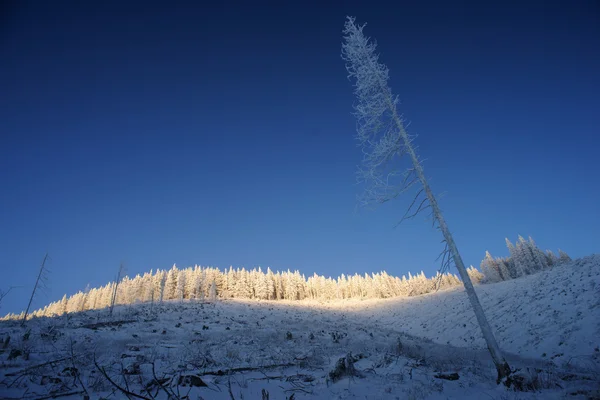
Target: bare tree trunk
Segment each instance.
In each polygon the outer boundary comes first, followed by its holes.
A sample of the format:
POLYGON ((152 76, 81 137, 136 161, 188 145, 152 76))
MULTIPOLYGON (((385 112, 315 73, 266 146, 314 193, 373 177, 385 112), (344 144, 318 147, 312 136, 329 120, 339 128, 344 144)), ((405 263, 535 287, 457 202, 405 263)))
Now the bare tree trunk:
POLYGON ((412 146, 400 117, 398 116, 396 108, 388 96, 387 101, 392 114, 393 119, 405 144, 408 153, 414 166, 417 176, 421 182, 433 212, 434 217, 438 223, 463 283, 490 353, 498 373, 497 382, 499 382, 510 375, 510 368, 501 351, 498 345, 466 269, 464 263, 440 209, 436 199, 427 181, 421 164, 412 146))
POLYGON ((356 78, 355 93, 359 101, 355 106, 357 121, 357 136, 363 148, 363 161, 364 169, 359 169, 360 175, 365 182, 372 183, 367 192, 366 203, 373 202, 381 204, 396 197, 419 182, 423 185, 409 209, 408 214, 421 194, 425 193, 426 199, 420 202, 415 213, 408 218, 414 216, 424 209, 423 205, 427 200, 432 210, 433 217, 442 233, 448 249, 442 253, 444 257, 449 253, 454 261, 461 277, 474 312, 498 373, 498 383, 510 375, 510 367, 504 358, 496 341, 459 252, 433 193, 425 177, 422 166, 413 147, 412 142, 397 111, 396 102, 388 85, 389 71, 386 66, 378 61, 379 56, 375 51, 377 45, 363 34, 364 25, 356 26, 354 17, 348 17, 344 31, 345 42, 342 46, 342 58, 347 62, 346 67, 350 77, 356 78), (384 170, 395 158, 404 154, 410 155, 413 167, 403 174, 404 179, 398 189, 391 188, 390 179, 398 176, 397 171, 384 170))
POLYGON ((111 298, 111 302, 109 311, 109 315, 112 316, 114 307, 116 301, 117 293, 118 286, 122 276, 123 268, 123 263, 121 263, 118 272, 117 277, 114 288, 111 298))
POLYGON ((39 283, 43 273, 46 261, 48 257, 48 253, 46 253, 44 258, 41 264, 32 293, 21 324, 22 327, 25 324, 27 316, 33 300, 35 294, 39 283))

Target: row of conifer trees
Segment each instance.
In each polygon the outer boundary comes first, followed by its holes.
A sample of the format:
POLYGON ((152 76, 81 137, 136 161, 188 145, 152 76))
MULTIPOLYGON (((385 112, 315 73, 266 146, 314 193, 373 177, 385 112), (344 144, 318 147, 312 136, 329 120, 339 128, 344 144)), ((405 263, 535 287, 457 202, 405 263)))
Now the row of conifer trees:
MULTIPOLYGON (((336 279, 315 274, 307 278, 298 271, 272 272, 269 267, 265 272, 260 268, 250 270, 230 268, 224 272, 217 268, 196 266, 192 268, 180 269, 174 264, 172 269, 151 271, 131 278, 126 276, 119 283, 113 282, 101 287, 81 291, 69 297, 65 295, 61 299, 31 313, 31 317, 53 316, 76 312, 110 307, 113 299, 116 305, 124 305, 151 302, 198 300, 200 301, 232 298, 268 300, 300 300, 307 299, 326 300, 360 298, 384 298, 419 295, 461 284, 460 279, 454 274, 438 272, 435 276, 427 278, 423 272, 416 275, 409 274, 400 278, 391 276, 384 271, 370 274, 341 275, 336 279), (116 287, 116 297, 112 297, 116 287)), ((480 281, 484 275, 471 266, 469 272, 473 280, 480 281)), ((6 318, 21 318, 24 316, 11 314, 6 318)))
MULTIPOLYGON (((110 307, 114 304, 125 305, 140 303, 151 303, 176 300, 211 300, 233 298, 267 300, 294 300, 313 299, 320 300, 382 298, 419 295, 463 284, 455 274, 439 273, 428 279, 422 271, 416 275, 409 274, 400 278, 389 275, 385 271, 369 274, 342 275, 337 278, 326 277, 315 274, 307 278, 298 271, 273 272, 269 267, 265 272, 260 268, 250 270, 230 268, 224 272, 217 268, 198 266, 182 269, 173 264, 172 269, 151 271, 131 278, 126 276, 118 282, 112 282, 98 288, 87 289, 68 297, 65 293, 63 298, 31 313, 32 317, 52 316, 110 307)), ((506 241, 510 255, 504 258, 493 258, 488 251, 481 265, 482 273, 472 266, 467 270, 474 283, 488 283, 517 278, 570 260, 569 256, 560 250, 558 258, 550 251, 544 252, 538 248, 533 240, 520 237, 514 246, 507 238, 506 241)), ((5 319, 23 318, 23 315, 8 314, 5 319)))

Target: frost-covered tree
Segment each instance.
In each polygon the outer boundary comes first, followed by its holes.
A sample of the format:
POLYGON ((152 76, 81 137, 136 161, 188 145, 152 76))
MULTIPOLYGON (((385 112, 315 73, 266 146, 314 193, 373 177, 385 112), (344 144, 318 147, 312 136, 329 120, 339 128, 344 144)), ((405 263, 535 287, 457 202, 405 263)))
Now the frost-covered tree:
POLYGON ((486 250, 486 255, 484 259, 481 264, 482 271, 486 277, 486 282, 490 283, 503 281, 507 280, 512 279, 511 272, 511 265, 507 259, 503 258, 493 258, 490 253, 486 250))
POLYGON ((237 272, 233 268, 233 266, 230 266, 227 272, 223 283, 223 287, 221 293, 221 297, 231 297, 235 295, 236 285, 237 280, 238 276, 237 272))
POLYGON ((514 269, 510 266, 512 265, 509 259, 507 258, 499 258, 497 259, 500 272, 501 275, 503 280, 507 280, 515 278, 514 277, 510 271, 514 269))
POLYGON ((197 284, 197 279, 200 274, 200 267, 196 264, 193 269, 186 270, 187 275, 186 278, 186 286, 185 290, 187 298, 191 299, 195 299, 198 297, 197 284))
POLYGON ((118 281, 116 301, 115 304, 129 304, 133 301, 132 296, 132 280, 129 276, 125 276, 119 281, 118 281))
POLYGON ((179 270, 177 274, 177 280, 175 294, 175 298, 181 301, 183 301, 185 297, 186 293, 185 294, 186 282, 186 272, 183 270, 179 270))
POLYGON ((285 294, 284 281, 281 273, 277 272, 275 275, 275 291, 276 295, 275 299, 280 300, 284 299, 285 298, 285 294))
POLYGON ((516 243, 516 247, 519 261, 521 262, 524 271, 526 275, 531 274, 538 270, 535 259, 527 241, 523 237, 519 235, 518 240, 516 243))
POLYGON ((143 295, 143 283, 142 278, 138 273, 131 281, 130 283, 128 296, 127 297, 128 299, 127 304, 133 304, 142 301, 143 295))
POLYGON ((162 270, 157 270, 153 280, 155 296, 156 301, 163 303, 165 286, 167 275, 166 271, 162 270))
POLYGON ((267 279, 268 279, 267 275, 263 273, 260 266, 254 275, 256 288, 255 289, 255 293, 257 298, 263 300, 269 299, 268 284, 267 279))
POLYGON ((559 255, 559 263, 564 263, 571 262, 572 260, 570 256, 565 252, 563 250, 559 249, 558 251, 559 255))
POLYGON ((248 279, 248 274, 244 267, 236 274, 236 280, 234 286, 234 291, 233 293, 236 298, 250 298, 251 290, 248 279))
POLYGON ((112 303, 113 293, 115 290, 115 286, 116 286, 115 282, 110 282, 103 287, 101 288, 100 301, 100 308, 104 308, 109 307, 112 303))
POLYGON ((285 295, 285 299, 288 300, 297 300, 297 287, 296 285, 294 276, 291 274, 289 270, 284 275, 285 295))
POLYGON ((155 288, 153 274, 151 269, 149 272, 144 274, 142 278, 142 301, 146 303, 154 303, 155 299, 155 288))
POLYGON ((535 242, 531 236, 529 236, 529 249, 532 254, 534 260, 539 270, 545 269, 549 267, 547 260, 543 251, 537 246, 535 242))
POLYGON ((206 271, 202 268, 198 267, 194 272, 192 284, 191 286, 194 299, 204 300, 205 296, 206 271))
POLYGON ((91 291, 91 288, 89 283, 88 283, 85 288, 83 292, 83 298, 80 304, 80 307, 79 311, 84 311, 90 308, 88 304, 89 300, 89 295, 91 291))
POLYGON ((415 215, 425 208, 430 207, 434 221, 443 235, 447 250, 444 254, 446 260, 454 262, 463 281, 468 296, 498 373, 498 382, 510 376, 510 368, 501 352, 478 298, 454 240, 426 178, 422 165, 413 145, 413 138, 408 135, 403 121, 397 110, 398 98, 393 95, 388 85, 389 71, 385 65, 380 63, 375 44, 363 35, 364 26, 357 25, 354 18, 348 17, 344 29, 344 42, 342 46, 342 57, 346 62, 346 67, 350 77, 355 79, 355 93, 358 99, 355 109, 357 121, 357 138, 363 148, 363 166, 359 171, 359 179, 367 184, 363 204, 379 204, 389 201, 419 183, 421 187, 415 198, 416 207, 413 213, 410 206, 406 218, 415 215), (405 154, 409 156, 413 166, 401 174, 394 166, 394 160, 405 154), (396 186, 392 183, 398 176, 400 180, 396 186))
POLYGON ((98 305, 98 302, 99 288, 94 288, 89 291, 86 310, 92 310, 100 308, 98 305))
POLYGON ((519 256, 519 254, 514 246, 508 238, 504 238, 509 252, 509 256, 512 262, 511 265, 511 276, 516 277, 525 275, 525 270, 522 264, 523 263, 519 256))
POLYGON ((559 259, 558 258, 551 250, 547 250, 546 252, 546 256, 547 264, 551 267, 556 265, 559 263, 559 259))
POLYGON ((267 268, 266 279, 267 295, 267 299, 270 300, 275 299, 275 280, 274 275, 270 268, 268 266, 267 268))
POLYGON ((67 313, 68 311, 68 299, 66 295, 66 293, 62 298, 60 302, 59 311, 59 315, 63 315, 67 313))
POLYGON ((86 293, 80 291, 75 294, 67 299, 66 308, 65 313, 71 313, 80 312, 83 310, 87 295, 86 293))
POLYGON ((294 273, 295 282, 296 286, 297 299, 302 300, 306 298, 305 289, 305 284, 306 280, 305 276, 301 274, 297 269, 294 273))
POLYGON ((112 290, 112 283, 108 283, 98 289, 96 304, 96 309, 101 309, 109 306, 110 305, 110 301, 112 290))
POLYGON ((212 302, 216 301, 218 293, 217 292, 216 282, 217 281, 213 280, 210 286, 209 293, 209 300, 212 302))
POLYGON ((177 280, 179 271, 175 264, 174 264, 170 270, 168 271, 165 283, 165 287, 164 300, 170 300, 175 299, 177 295, 177 280))
MULTIPOLYGON (((484 278, 484 276, 481 272, 471 265, 469 269, 467 271, 473 283, 481 283, 484 278)), ((449 287, 454 286, 451 284, 446 285, 449 287)))

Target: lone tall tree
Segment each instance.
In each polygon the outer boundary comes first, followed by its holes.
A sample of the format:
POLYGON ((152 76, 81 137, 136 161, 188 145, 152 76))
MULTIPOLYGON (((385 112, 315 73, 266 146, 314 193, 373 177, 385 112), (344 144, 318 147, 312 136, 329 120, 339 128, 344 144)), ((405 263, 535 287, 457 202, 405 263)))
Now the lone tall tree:
POLYGON ((354 79, 355 94, 358 100, 354 107, 357 120, 357 138, 364 149, 363 165, 359 170, 359 179, 367 185, 362 201, 363 204, 375 203, 380 204, 393 199, 416 184, 421 186, 403 219, 410 218, 426 208, 430 208, 434 222, 443 234, 445 245, 443 264, 453 260, 458 270, 498 373, 498 383, 510 375, 510 368, 500 350, 455 243, 441 212, 436 199, 425 177, 423 168, 412 143, 413 139, 406 131, 403 120, 397 110, 398 98, 394 96, 388 84, 389 70, 384 64, 379 63, 379 56, 375 52, 377 44, 363 35, 364 26, 356 25, 354 17, 348 17, 345 24, 342 54, 349 76, 354 79), (401 173, 393 166, 394 160, 407 153, 412 162, 412 167, 401 173))

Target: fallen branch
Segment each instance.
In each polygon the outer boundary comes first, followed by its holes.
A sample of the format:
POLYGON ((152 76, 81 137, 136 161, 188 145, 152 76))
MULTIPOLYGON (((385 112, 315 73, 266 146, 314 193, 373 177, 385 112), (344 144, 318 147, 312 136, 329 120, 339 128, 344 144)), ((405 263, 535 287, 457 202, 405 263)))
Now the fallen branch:
POLYGON ((459 378, 459 374, 455 372, 453 373, 439 373, 433 376, 436 378, 439 379, 452 380, 450 381, 458 380, 459 378))
POLYGON ((75 381, 77 381, 78 380, 82 388, 86 398, 89 399, 90 397, 89 393, 82 380, 78 369, 76 368, 75 363, 75 356, 73 348, 73 341, 71 337, 70 339, 70 349, 71 359, 72 371, 74 372, 75 376, 75 381))
POLYGON ((264 377, 254 378, 248 378, 249 381, 272 380, 284 380, 288 382, 302 381, 303 382, 310 382, 314 381, 314 377, 310 375, 303 374, 283 375, 274 376, 270 376, 264 373, 263 372, 264 377))
POLYGON ((82 325, 81 328, 86 328, 94 330, 99 328, 106 327, 117 326, 128 323, 133 323, 138 321, 134 320, 121 320, 119 321, 110 321, 94 323, 90 324, 82 325))
POLYGON ((44 400, 56 398, 65 397, 76 395, 85 393, 82 391, 73 391, 71 392, 55 393, 42 396, 43 397, 17 397, 19 398, 11 397, 5 397, 2 399, 7 400, 44 400))
POLYGON ((82 391, 73 391, 71 392, 57 393, 51 394, 41 397, 32 398, 30 399, 38 400, 42 400, 53 399, 62 397, 66 397, 76 395, 83 394, 86 392, 82 391))
POLYGON ((94 356, 94 364, 96 367, 109 382, 116 388, 124 394, 129 398, 133 397, 144 400, 152 400, 151 398, 139 395, 135 393, 131 392, 120 386, 110 378, 104 369, 104 368, 99 366, 94 356))
POLYGON ((153 361, 152 366, 152 371, 154 379, 154 380, 159 386, 167 395, 168 400, 169 399, 176 398, 172 392, 173 391, 169 392, 169 390, 164 386, 162 381, 158 379, 157 374, 156 376, 155 365, 153 361))
POLYGON ((71 357, 66 357, 59 359, 50 361, 40 364, 28 367, 18 371, 5 374, 5 376, 9 377, 10 376, 16 376, 35 369, 43 367, 47 365, 56 363, 67 360, 71 357))
POLYGON ((259 371, 265 369, 279 368, 286 367, 292 367, 297 365, 292 363, 288 363, 286 364, 278 364, 262 366, 254 367, 244 367, 234 368, 223 370, 212 371, 200 373, 199 375, 211 375, 220 376, 229 375, 232 373, 242 372, 255 371, 259 371))

